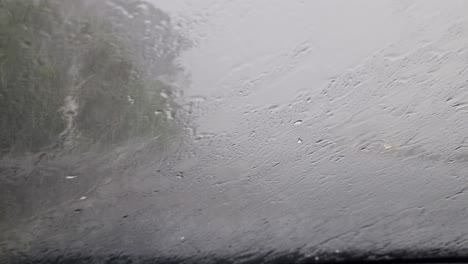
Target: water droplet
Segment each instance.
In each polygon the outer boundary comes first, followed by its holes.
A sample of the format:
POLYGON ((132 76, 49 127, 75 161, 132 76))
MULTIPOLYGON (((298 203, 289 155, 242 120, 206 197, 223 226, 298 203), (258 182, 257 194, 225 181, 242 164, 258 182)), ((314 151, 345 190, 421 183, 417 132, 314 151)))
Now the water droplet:
POLYGON ((184 173, 182 172, 178 172, 177 174, 177 178, 181 179, 184 178, 184 173))
POLYGON ((336 251, 335 249, 335 253, 340 253, 340 250, 337 249, 336 251))
POLYGON ((165 98, 165 99, 169 98, 169 95, 165 92, 164 91, 160 93, 161 97, 165 98))
POLYGON ((294 125, 300 125, 304 122, 302 120, 299 120, 295 121, 294 125))
POLYGON ((182 236, 181 235, 180 240, 184 241, 182 240, 185 240, 185 238, 186 237, 182 236))
POLYGON ((88 198, 86 196, 82 196, 81 198, 80 196, 80 200, 84 200, 88 198))
POLYGON ((298 144, 304 143, 302 142, 304 141, 300 138, 298 138, 298 142, 297 140, 298 144))
POLYGON ((78 176, 74 175, 70 175, 65 177, 67 179, 74 179, 78 176))
POLYGON ((169 120, 173 120, 174 118, 172 111, 168 110, 165 111, 166 115, 166 118, 169 120))
POLYGON ((320 259, 317 255, 315 258, 316 261, 319 261, 320 259))
POLYGON ((129 95, 127 95, 127 100, 129 104, 133 105, 135 103, 135 99, 134 99, 129 95))

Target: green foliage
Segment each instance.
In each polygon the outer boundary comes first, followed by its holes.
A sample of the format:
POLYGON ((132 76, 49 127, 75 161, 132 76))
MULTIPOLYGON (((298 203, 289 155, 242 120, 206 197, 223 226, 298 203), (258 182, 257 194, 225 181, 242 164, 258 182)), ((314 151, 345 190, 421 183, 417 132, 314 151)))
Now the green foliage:
POLYGON ((144 22, 150 20, 154 29, 157 23, 166 24, 169 20, 156 10, 140 19, 130 18, 98 3, 103 1, 96 1, 96 5, 85 5, 86 1, 66 0, 0 0, 0 152, 35 152, 49 146, 72 149, 81 146, 115 144, 134 137, 171 135, 174 129, 164 113, 176 108, 170 97, 161 95, 170 94, 170 87, 157 80, 159 76, 172 74, 178 70, 173 61, 180 49, 177 44, 181 39, 169 29, 147 33, 144 22), (165 37, 153 47, 149 48, 142 40, 149 37, 152 42, 160 35, 165 37), (156 62, 147 58, 159 58, 156 62))
POLYGON ((60 77, 55 70, 53 58, 47 59, 40 53, 41 43, 36 40, 38 33, 34 31, 37 25, 33 22, 38 18, 30 14, 31 5, 24 1, 2 1, 0 9, 0 122, 0 148, 4 150, 14 146, 18 148, 35 150, 51 141, 64 127, 59 113, 50 109, 59 109, 64 90, 59 88, 61 84, 60 77))

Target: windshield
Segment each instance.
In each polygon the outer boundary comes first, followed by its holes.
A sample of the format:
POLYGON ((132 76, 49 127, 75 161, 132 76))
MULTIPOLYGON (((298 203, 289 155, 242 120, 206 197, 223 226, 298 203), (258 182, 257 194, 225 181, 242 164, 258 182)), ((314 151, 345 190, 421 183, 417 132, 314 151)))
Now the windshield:
POLYGON ((466 176, 468 172, 468 87, 468 23, 465 19, 468 1, 318 0, 231 1, 227 0, 0 0, 0 263, 181 263, 291 263, 464 257, 467 241, 466 176))

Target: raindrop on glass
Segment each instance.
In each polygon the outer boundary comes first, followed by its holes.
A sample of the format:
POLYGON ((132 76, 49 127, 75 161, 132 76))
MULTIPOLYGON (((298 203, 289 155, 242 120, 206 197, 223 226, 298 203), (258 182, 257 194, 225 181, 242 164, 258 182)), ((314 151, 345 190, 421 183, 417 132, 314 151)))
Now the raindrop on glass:
POLYGON ((129 94, 127 97, 127 102, 132 105, 135 103, 135 99, 133 99, 129 94))
POLYGON ((165 98, 165 99, 169 98, 169 96, 166 92, 162 91, 164 92, 160 92, 161 97, 165 98))

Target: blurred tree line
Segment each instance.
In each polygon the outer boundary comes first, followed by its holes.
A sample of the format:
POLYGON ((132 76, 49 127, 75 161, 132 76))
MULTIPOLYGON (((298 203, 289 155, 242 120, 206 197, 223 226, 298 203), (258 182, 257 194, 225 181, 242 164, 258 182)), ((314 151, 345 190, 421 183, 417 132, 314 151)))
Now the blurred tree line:
POLYGON ((169 17, 143 1, 119 0, 107 1, 75 0, 0 0, 0 154, 13 153, 35 152, 50 148, 71 150, 92 145, 105 146, 121 142, 134 137, 159 137, 163 139, 175 132, 172 117, 176 108, 173 98, 173 89, 162 80, 170 80, 182 72, 174 61, 188 43, 172 29, 169 17))

